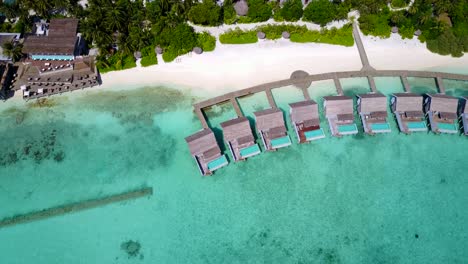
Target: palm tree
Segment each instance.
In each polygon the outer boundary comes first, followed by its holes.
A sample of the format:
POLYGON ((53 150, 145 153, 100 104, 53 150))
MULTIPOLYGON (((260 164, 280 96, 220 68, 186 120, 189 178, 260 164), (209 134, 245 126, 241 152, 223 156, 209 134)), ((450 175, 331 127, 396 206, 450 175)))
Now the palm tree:
POLYGON ((22 44, 15 44, 12 42, 7 42, 2 45, 3 50, 3 54, 8 57, 10 58, 15 62, 22 58, 23 57, 22 48, 22 44))

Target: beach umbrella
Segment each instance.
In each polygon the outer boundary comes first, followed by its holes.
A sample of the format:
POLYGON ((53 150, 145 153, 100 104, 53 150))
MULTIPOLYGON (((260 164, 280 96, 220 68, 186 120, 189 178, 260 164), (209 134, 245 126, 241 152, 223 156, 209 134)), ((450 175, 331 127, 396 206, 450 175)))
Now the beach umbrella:
POLYGON ((234 8, 237 14, 237 15, 242 16, 246 16, 248 12, 248 5, 246 1, 245 0, 242 0, 238 1, 234 4, 234 8))
POLYGON ((289 39, 290 37, 290 33, 286 31, 282 32, 282 37, 285 39, 289 39))
POLYGON ((135 59, 140 59, 141 57, 142 56, 140 51, 135 51, 134 54, 135 59))
POLYGON ((257 35, 258 39, 265 39, 266 35, 264 32, 259 31, 258 33, 257 31, 257 35))
POLYGON ((158 54, 162 54, 163 53, 163 49, 159 46, 156 46, 155 49, 155 53, 158 54))
POLYGON ((398 33, 398 27, 392 27, 391 30, 392 33, 398 33))
POLYGON ((198 47, 194 47, 196 48, 193 48, 193 52, 197 54, 202 54, 203 52, 202 48, 198 47))

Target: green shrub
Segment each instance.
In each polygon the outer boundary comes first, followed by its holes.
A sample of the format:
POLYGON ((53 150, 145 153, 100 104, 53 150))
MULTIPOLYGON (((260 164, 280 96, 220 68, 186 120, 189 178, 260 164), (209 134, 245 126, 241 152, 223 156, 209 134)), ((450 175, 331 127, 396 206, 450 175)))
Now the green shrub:
POLYGON ((400 27, 399 28, 399 33, 403 39, 412 39, 414 35, 415 30, 413 26, 408 26, 404 25, 400 27))
POLYGON ((302 17, 303 13, 303 8, 302 1, 300 0, 287 0, 283 5, 280 12, 282 17, 286 21, 297 21, 302 17))
POLYGON ((194 31, 192 27, 185 23, 181 23, 174 28, 164 28, 156 40, 156 44, 158 44, 165 49, 163 56, 164 61, 169 62, 174 60, 177 56, 185 54, 189 52, 198 45, 198 40, 197 35, 194 31))
POLYGON ((281 14, 281 8, 279 4, 279 2, 275 1, 269 1, 268 4, 269 4, 271 8, 273 13, 273 17, 274 21, 279 22, 285 21, 281 14))
POLYGON ((162 55, 163 60, 166 62, 170 62, 174 61, 176 57, 182 54, 179 54, 177 50, 173 49, 172 47, 168 47, 168 49, 167 47, 162 55))
POLYGON ((464 44, 453 34, 452 30, 445 30, 440 36, 435 39, 427 39, 427 48, 432 52, 437 53, 443 55, 451 55, 454 57, 459 57, 463 56, 464 44))
POLYGON ((392 0, 391 2, 391 6, 394 8, 400 8, 405 7, 409 4, 409 0, 392 0))
POLYGON ((304 14, 303 21, 310 21, 324 26, 330 22, 334 20, 337 15, 337 11, 333 3, 328 0, 312 0, 307 6, 304 10, 304 14))
POLYGON ((158 64, 157 63, 157 57, 154 48, 155 47, 150 46, 143 48, 141 51, 142 54, 141 63, 142 66, 145 67, 158 64))
POLYGON ((216 1, 210 0, 203 0, 203 3, 197 3, 191 7, 190 11, 188 12, 188 16, 189 20, 196 24, 214 26, 220 24, 221 7, 214 2, 216 1))
POLYGON ((318 31, 307 30, 306 32, 302 33, 297 33, 295 32, 291 33, 290 41, 294 42, 304 43, 308 42, 323 43, 336 45, 349 46, 354 46, 354 39, 352 35, 352 24, 348 24, 339 29, 333 28, 329 30, 325 29, 318 31))
POLYGON ((386 7, 387 11, 377 14, 373 14, 361 15, 358 20, 360 28, 364 35, 371 35, 383 38, 389 38, 391 33, 391 28, 389 24, 391 15, 386 7))
POLYGON ((271 25, 270 24, 266 25, 260 26, 255 29, 256 33, 257 31, 261 31, 266 34, 266 38, 272 40, 278 39, 282 37, 282 32, 286 31, 290 33, 291 34, 303 34, 308 30, 306 26, 300 26, 288 24, 278 25, 271 25))
POLYGON ((223 5, 223 20, 225 24, 233 24, 236 22, 237 18, 237 14, 233 6, 233 4, 231 0, 226 0, 223 5))
POLYGON ((198 42, 198 46, 200 46, 203 50, 205 52, 213 51, 215 49, 216 45, 216 38, 208 33, 209 32, 202 32, 204 33, 199 33, 197 34, 198 42))
POLYGON ((267 21, 272 15, 272 9, 268 3, 264 0, 247 0, 249 8, 248 10, 247 17, 249 17, 251 22, 260 22, 267 21))
POLYGON ((254 43, 258 42, 258 37, 257 39, 256 31, 244 31, 239 28, 237 28, 233 30, 230 30, 220 35, 219 38, 220 42, 224 44, 247 44, 254 43))
POLYGON ((106 72, 122 70, 128 69, 136 67, 136 63, 133 56, 128 54, 124 54, 120 52, 108 57, 104 56, 98 56, 96 65, 101 73, 106 73, 106 72))

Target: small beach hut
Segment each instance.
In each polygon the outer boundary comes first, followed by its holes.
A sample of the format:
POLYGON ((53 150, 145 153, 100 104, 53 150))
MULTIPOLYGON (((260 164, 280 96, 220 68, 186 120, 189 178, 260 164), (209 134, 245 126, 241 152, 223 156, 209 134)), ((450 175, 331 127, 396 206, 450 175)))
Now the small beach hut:
POLYGON ((357 95, 357 110, 361 120, 365 133, 369 134, 382 133, 386 133, 391 132, 390 126, 387 120, 387 97, 380 93, 371 93, 367 94, 363 94, 357 95))
POLYGON ((415 36, 419 37, 422 33, 423 32, 419 29, 415 31, 414 34, 415 36))
POLYGON ((318 106, 316 102, 312 100, 306 100, 299 102, 290 104, 290 116, 292 124, 296 133, 297 138, 299 143, 303 143, 323 138, 325 137, 323 130, 320 126, 320 120, 319 115, 318 106))
POLYGON ((205 176, 206 175, 210 175, 216 170, 228 164, 226 157, 222 154, 217 142, 214 134, 210 129, 206 128, 190 136, 185 138, 192 156, 195 160, 201 174, 205 176))
POLYGON ((462 97, 460 101, 459 114, 462 123, 463 129, 463 134, 467 136, 468 136, 468 97, 462 97))
POLYGON ((291 141, 288 135, 284 120, 282 111, 276 108, 272 108, 266 110, 258 111, 254 113, 256 121, 256 128, 261 138, 263 143, 266 150, 274 150, 291 145, 291 141))
POLYGON ((163 49, 159 46, 156 46, 155 49, 155 53, 158 54, 162 54, 163 53, 163 49))
POLYGON ((194 47, 193 50, 194 53, 197 54, 202 54, 203 52, 202 48, 198 47, 194 47))
POLYGON ((358 130, 354 120, 353 98, 341 95, 339 96, 324 96, 324 105, 325 115, 328 121, 330 129, 332 136, 337 136, 357 134, 358 130))
POLYGON ((134 54, 135 59, 137 60, 141 58, 142 56, 141 52, 139 51, 135 51, 134 54))
POLYGON ((391 28, 391 32, 394 33, 398 33, 399 31, 398 27, 395 26, 391 28))
POLYGON ((459 101, 458 98, 446 95, 440 94, 427 94, 427 96, 424 100, 424 107, 427 116, 429 120, 430 127, 432 132, 437 133, 446 133, 453 134, 458 133, 458 118, 457 113, 459 101))
POLYGON ((283 31, 282 33, 282 37, 285 39, 289 39, 290 37, 290 33, 286 31, 283 31))
POLYGON ((259 31, 258 33, 257 31, 257 35, 258 39, 265 39, 266 35, 264 32, 259 31))
POLYGON ((401 132, 408 134, 411 132, 418 132, 427 131, 427 128, 425 118, 423 111, 423 96, 412 93, 394 93, 391 98, 391 107, 393 114, 394 114, 401 132))
POLYGON ((244 160, 249 157, 255 156, 260 153, 260 148, 256 143, 251 129, 250 124, 248 119, 244 117, 239 117, 234 119, 224 122, 220 124, 222 128, 223 132, 224 139, 235 161, 244 160))
POLYGON ((234 9, 235 9, 237 15, 242 16, 246 16, 248 12, 248 4, 246 0, 239 0, 241 1, 237 1, 234 5, 234 9))

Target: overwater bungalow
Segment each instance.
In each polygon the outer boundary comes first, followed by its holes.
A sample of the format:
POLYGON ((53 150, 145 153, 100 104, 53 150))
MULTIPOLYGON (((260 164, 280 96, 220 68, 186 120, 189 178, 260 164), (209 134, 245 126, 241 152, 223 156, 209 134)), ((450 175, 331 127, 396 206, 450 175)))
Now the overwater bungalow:
POLYGON ((325 137, 323 130, 320 126, 320 120, 319 115, 318 106, 316 102, 312 100, 307 100, 299 102, 290 104, 290 116, 292 124, 296 133, 297 138, 299 143, 303 143, 323 138, 325 137))
POLYGON ((330 129, 332 136, 337 136, 357 134, 358 130, 354 120, 353 100, 351 97, 345 96, 339 95, 341 96, 324 96, 324 105, 325 115, 328 121, 330 129))
POLYGON ((269 109, 255 112, 254 114, 256 118, 256 127, 258 132, 261 137, 263 143, 266 150, 274 150, 291 145, 291 141, 288 135, 284 120, 282 111, 276 108, 269 109))
POLYGON ((216 170, 228 164, 228 162, 224 154, 222 154, 217 142, 214 134, 210 129, 206 128, 190 136, 185 138, 185 139, 188 144, 191 154, 195 160, 199 169, 200 173, 205 176, 210 175, 216 170))
POLYGON ((467 136, 468 136, 468 97, 462 97, 460 101, 459 114, 460 119, 463 127, 463 134, 467 136))
POLYGON ((239 117, 234 119, 221 123, 224 139, 235 161, 244 160, 249 157, 255 156, 261 152, 259 146, 255 142, 255 140, 248 119, 244 117, 239 117))
POLYGON ((380 93, 371 93, 365 94, 357 95, 357 110, 359 114, 365 133, 370 134, 383 133, 387 133, 391 132, 390 126, 387 120, 387 97, 380 93))
POLYGON ((424 107, 427 116, 429 120, 431 131, 435 133, 448 133, 453 134, 458 133, 458 118, 457 113, 459 101, 458 98, 446 95, 440 94, 427 94, 424 103, 424 107))
POLYGON ((412 132, 416 132, 427 131, 427 127, 423 110, 423 96, 411 93, 394 93, 391 98, 391 109, 394 114, 401 132, 408 134, 412 132))

